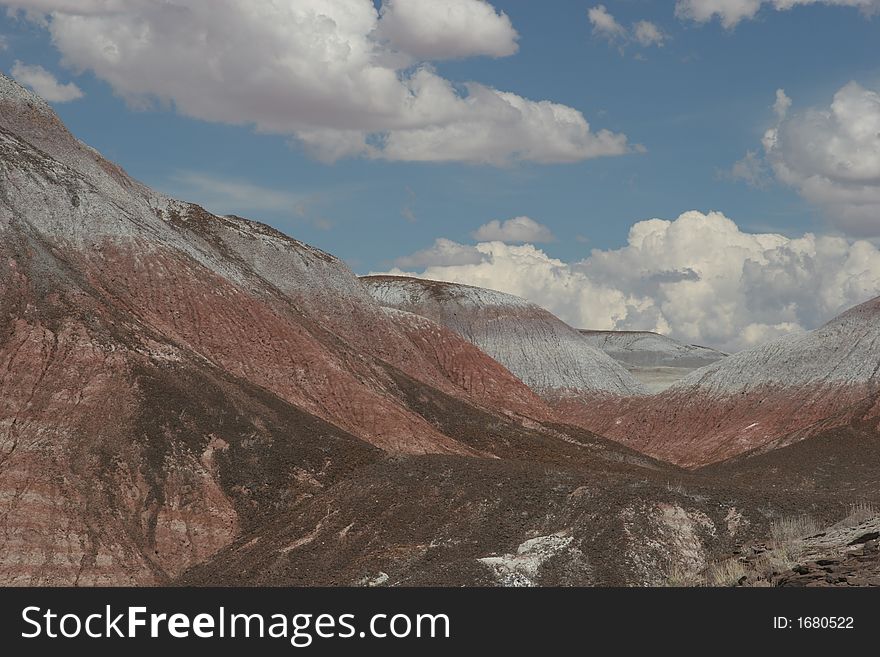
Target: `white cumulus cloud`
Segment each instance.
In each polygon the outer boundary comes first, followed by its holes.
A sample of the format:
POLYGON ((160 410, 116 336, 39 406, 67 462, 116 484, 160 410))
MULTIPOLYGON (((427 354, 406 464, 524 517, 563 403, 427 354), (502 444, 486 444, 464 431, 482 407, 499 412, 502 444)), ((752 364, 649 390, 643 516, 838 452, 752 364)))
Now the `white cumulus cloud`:
POLYGON ((683 340, 734 351, 781 335, 812 329, 847 308, 880 294, 880 250, 868 241, 807 234, 795 239, 776 234, 748 234, 721 213, 690 211, 673 220, 652 219, 633 224, 626 246, 616 250, 593 250, 586 258, 572 263, 553 258, 532 244, 511 245, 496 241, 468 246, 446 241, 444 248, 457 256, 459 248, 468 250, 473 262, 443 262, 437 259, 426 265, 399 266, 390 273, 413 275, 492 288, 518 295, 538 303, 574 326, 599 329, 655 330, 683 340))
MULTIPOLYGON (((880 93, 851 82, 836 92, 829 106, 797 111, 791 111, 792 102, 782 89, 778 90, 774 107, 778 122, 763 137, 764 159, 772 169, 777 180, 798 190, 803 197, 820 208, 835 227, 850 235, 880 237, 880 93)), ((748 155, 745 164, 764 167, 748 155)), ((745 166, 742 177, 748 180, 751 171, 745 166)))
POLYGON ((526 216, 519 216, 505 221, 493 220, 479 227, 473 234, 474 239, 481 241, 498 241, 512 243, 520 243, 531 242, 535 243, 552 242, 555 238, 551 230, 546 226, 526 216))
POLYGON ((55 75, 41 66, 35 65, 28 65, 16 60, 11 70, 12 75, 18 82, 29 87, 47 101, 60 103, 73 101, 81 98, 85 95, 78 86, 72 82, 63 84, 59 82, 55 75))
POLYGON ((378 31, 379 38, 387 39, 392 47, 423 61, 484 55, 495 57, 502 57, 514 54, 518 49, 517 41, 518 35, 506 14, 497 12, 493 6, 484 0, 447 0, 440 2, 433 0, 385 0, 382 7, 378 31))
POLYGON ((36 14, 60 11, 72 14, 85 15, 100 14, 112 11, 123 11, 127 0, 13 0, 5 4, 13 8, 36 14))
POLYGON ((773 107, 774 112, 780 120, 785 118, 791 106, 792 102, 783 89, 776 89, 776 98, 773 107))
POLYGON ((818 4, 859 8, 865 15, 871 15, 880 11, 880 0, 676 0, 675 12, 678 17, 704 23, 717 18, 725 28, 731 29, 744 20, 753 19, 763 7, 767 6, 778 11, 786 11, 798 6, 818 4))
POLYGON ((438 238, 431 247, 417 252, 411 255, 402 257, 395 260, 395 266, 406 268, 428 268, 438 266, 466 266, 480 264, 486 259, 485 255, 474 246, 465 245, 443 238, 438 238))
POLYGON ((563 163, 631 152, 625 135, 604 130, 594 131, 579 110, 549 101, 536 101, 478 83, 455 84, 437 74, 429 60, 483 54, 502 56, 516 51, 516 33, 507 17, 482 0, 388 0, 378 9, 371 0, 305 0, 257 3, 250 0, 93 0, 81 3, 68 0, 0 0, 0 5, 26 10, 24 14, 48 30, 66 65, 77 71, 91 71, 132 104, 168 103, 183 114, 208 121, 256 126, 259 131, 289 136, 325 162, 350 157, 414 161, 450 161, 502 165, 518 162, 563 163))

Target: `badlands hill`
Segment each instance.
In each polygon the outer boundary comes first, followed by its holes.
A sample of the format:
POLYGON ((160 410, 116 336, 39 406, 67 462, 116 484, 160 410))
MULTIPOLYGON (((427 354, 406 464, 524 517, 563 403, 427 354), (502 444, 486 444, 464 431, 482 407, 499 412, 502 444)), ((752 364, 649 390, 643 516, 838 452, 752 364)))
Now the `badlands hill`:
POLYGON ((709 365, 725 358, 727 354, 711 348, 683 343, 655 332, 647 331, 610 331, 581 329, 580 333, 593 345, 623 364, 625 368, 651 392, 659 392, 667 388, 696 369, 709 365))
MULTIPOLYGON (((222 217, 150 190, 71 135, 44 100, 0 76, 0 369, 0 583, 22 585, 153 584, 167 582, 250 532, 278 533, 281 516, 301 513, 323 491, 374 472, 385 472, 391 489, 423 505, 409 460, 445 454, 453 465, 446 483, 470 499, 481 494, 465 476, 474 461, 517 460, 542 487, 554 484, 542 474, 557 467, 605 469, 611 481, 642 482, 642 474, 668 468, 626 448, 563 424, 556 413, 509 371, 458 334, 431 320, 380 306, 347 267, 336 258, 258 223, 232 216, 222 217)), ((486 544, 501 550, 512 540, 528 541, 533 524, 524 520, 517 535, 500 535, 492 517, 483 517, 486 544)), ((512 472, 500 467, 488 504, 498 504, 503 490, 516 490, 512 472)), ((584 509, 599 503, 587 497, 584 509)))
POLYGON ((877 403, 880 386, 880 298, 875 298, 840 315, 819 329, 802 335, 785 337, 736 354, 692 373, 661 394, 623 404, 591 427, 648 454, 687 466, 696 466, 723 460, 764 446, 789 444, 850 423, 856 419, 865 424, 874 423, 880 408, 877 403))
MULTIPOLYGON (((792 487, 773 491, 750 484, 769 475, 730 461, 723 475, 682 470, 582 428, 609 422, 609 413, 640 400, 643 389, 623 367, 551 315, 520 300, 454 301, 451 316, 384 307, 340 260, 254 221, 218 215, 152 191, 73 137, 46 103, 6 77, 0 77, 0 516, 0 583, 8 585, 235 584, 662 584, 678 573, 698 574, 736 546, 765 537, 772 523, 793 513, 840 514, 854 494, 842 473, 820 490, 792 487), (560 399, 572 401, 584 419, 565 414, 560 399), (495 341, 504 364, 485 353, 495 341)), ((869 437, 875 398, 856 400, 823 418, 825 435, 841 422, 869 437)), ((778 454, 809 444, 779 442, 778 454)), ((741 375, 759 376, 760 366, 741 375)))
POLYGON ((22 584, 151 583, 165 581, 233 539, 258 516, 289 505, 386 453, 491 456, 510 449, 511 439, 468 426, 465 420, 446 430, 422 400, 438 398, 485 415, 500 425, 533 426, 556 418, 543 401, 496 362, 447 329, 380 308, 341 261, 263 225, 236 217, 220 217, 149 190, 71 135, 44 101, 6 77, 0 77, 0 350, 0 472, 4 525, 0 582, 22 584))
POLYGON ((369 293, 381 305, 427 317, 461 335, 502 364, 532 389, 551 401, 559 398, 574 397, 587 400, 598 399, 608 396, 622 397, 644 394, 646 389, 616 361, 592 345, 575 330, 539 306, 512 295, 471 286, 404 277, 372 276, 361 279, 369 293))

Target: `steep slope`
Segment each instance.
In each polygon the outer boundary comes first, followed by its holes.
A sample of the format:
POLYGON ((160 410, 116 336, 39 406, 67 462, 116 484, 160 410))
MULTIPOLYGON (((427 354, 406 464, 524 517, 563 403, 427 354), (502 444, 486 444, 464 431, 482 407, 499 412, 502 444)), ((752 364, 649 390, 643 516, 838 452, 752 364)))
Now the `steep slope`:
POLYGON ((551 408, 519 379, 471 343, 452 331, 424 317, 392 308, 382 308, 396 327, 442 372, 454 383, 490 409, 499 410, 509 415, 519 415, 549 422, 556 421, 556 415, 551 408))
POLYGON ((423 400, 436 399, 464 414, 538 433, 543 440, 568 444, 535 421, 553 419, 548 408, 496 362, 464 342, 445 335, 442 348, 418 338, 419 328, 378 306, 348 268, 337 259, 260 224, 235 217, 219 217, 151 191, 72 136, 45 102, 5 77, 0 77, 0 356, 0 502, 3 527, 0 582, 20 584, 160 583, 229 542, 259 516, 295 504, 385 452, 499 456, 507 444, 464 423, 453 437, 423 400))
POLYGON ((284 507, 379 457, 379 450, 256 387, 218 370, 190 351, 170 344, 154 331, 131 320, 75 286, 58 280, 72 275, 58 262, 56 271, 33 262, 50 256, 34 247, 29 258, 10 258, 9 243, 2 243, 0 257, 11 266, 0 275, 0 495, 3 533, 0 537, 0 580, 5 584, 149 584, 162 582, 228 543, 260 513, 284 507))
POLYGON ((427 317, 463 336, 498 361, 544 398, 553 401, 563 398, 590 400, 612 396, 625 396, 642 394, 646 391, 621 365, 591 345, 574 329, 536 305, 514 296, 494 291, 462 285, 402 277, 376 276, 361 279, 369 292, 382 305, 427 317))
MULTIPOLYGON (((45 103, 4 77, 0 101, 3 108, 4 213, 1 227, 45 241, 105 299, 236 375, 243 375, 320 416, 356 431, 383 446, 417 452, 458 450, 422 422, 396 407, 389 381, 375 363, 375 358, 446 392, 471 399, 398 330, 394 322, 365 292, 348 268, 337 259, 257 223, 234 217, 216 217, 195 206, 167 199, 138 184, 69 134, 45 103), (362 408, 353 407, 366 392, 362 408)), ((496 396, 490 403, 504 407, 496 396)))
POLYGON ((790 443, 848 423, 856 416, 876 417, 876 396, 880 390, 880 298, 876 298, 846 312, 815 331, 799 336, 783 338, 737 354, 694 372, 663 393, 641 401, 631 401, 609 409, 603 422, 593 425, 593 429, 653 455, 688 466, 695 466, 722 460, 779 440, 790 443))
POLYGON ((659 392, 667 388, 696 369, 706 366, 725 358, 727 354, 710 348, 682 343, 666 336, 650 331, 605 331, 584 329, 579 331, 590 343, 624 365, 629 372, 652 392, 659 392))

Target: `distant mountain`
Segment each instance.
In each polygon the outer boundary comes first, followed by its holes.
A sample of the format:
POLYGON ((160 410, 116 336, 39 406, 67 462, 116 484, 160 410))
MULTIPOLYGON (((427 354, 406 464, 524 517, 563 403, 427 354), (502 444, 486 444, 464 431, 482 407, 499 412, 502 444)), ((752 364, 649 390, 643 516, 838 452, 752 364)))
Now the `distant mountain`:
POLYGON ((382 305, 427 317, 461 335, 502 364, 531 388, 547 399, 554 401, 560 398, 598 399, 607 396, 628 396, 645 394, 646 390, 623 366, 592 345, 582 335, 547 311, 519 297, 491 290, 464 285, 404 277, 372 276, 361 279, 369 293, 382 305))
POLYGON ((726 354, 717 350, 696 345, 689 345, 651 331, 605 331, 584 329, 579 332, 591 343, 622 364, 643 384, 652 392, 658 392, 665 389, 694 370, 709 365, 726 357, 726 354))

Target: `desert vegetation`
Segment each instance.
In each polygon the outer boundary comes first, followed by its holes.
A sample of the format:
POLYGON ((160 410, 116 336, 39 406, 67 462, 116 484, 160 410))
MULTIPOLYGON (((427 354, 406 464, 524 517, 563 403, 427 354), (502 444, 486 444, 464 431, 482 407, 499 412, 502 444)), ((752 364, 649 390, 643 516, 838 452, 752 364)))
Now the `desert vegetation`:
POLYGON ((766 541, 742 546, 737 554, 727 558, 714 561, 699 573, 687 573, 675 568, 671 569, 667 576, 666 586, 713 587, 750 586, 755 587, 776 586, 781 576, 808 570, 800 564, 820 559, 824 552, 837 558, 846 553, 847 549, 868 542, 873 534, 869 533, 850 542, 860 529, 877 524, 880 514, 876 506, 867 502, 856 502, 850 506, 848 514, 839 521, 829 526, 824 526, 811 516, 806 514, 779 518, 771 523, 766 541))

